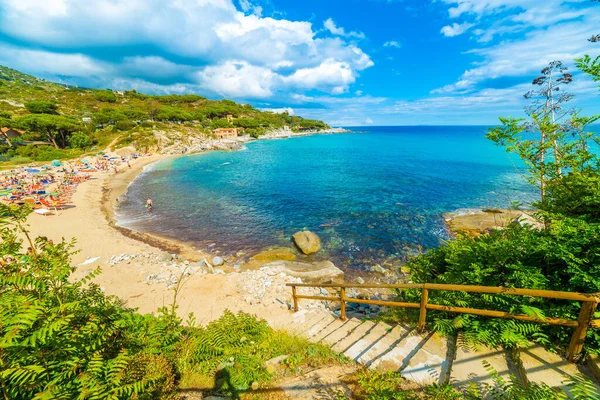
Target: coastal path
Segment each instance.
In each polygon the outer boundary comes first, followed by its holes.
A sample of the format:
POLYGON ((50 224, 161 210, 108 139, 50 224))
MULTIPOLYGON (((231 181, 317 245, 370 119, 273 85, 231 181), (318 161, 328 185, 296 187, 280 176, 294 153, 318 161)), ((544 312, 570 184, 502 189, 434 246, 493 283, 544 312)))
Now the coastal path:
MULTIPOLYGON (((280 319, 270 321, 273 326, 306 338, 315 343, 321 343, 363 365, 385 371, 399 371, 404 378, 424 385, 449 383, 462 390, 473 384, 484 390, 495 384, 490 373, 492 368, 508 384, 511 374, 524 384, 532 382, 563 389, 568 393, 567 379, 581 373, 598 385, 593 369, 595 365, 574 364, 554 353, 549 352, 540 345, 532 343, 528 347, 512 350, 502 348, 494 349, 481 345, 475 347, 468 345, 461 335, 444 337, 438 334, 404 324, 392 325, 381 322, 362 319, 362 314, 348 311, 348 318, 344 319, 345 309, 333 313, 325 309, 301 308, 296 300, 304 298, 316 299, 317 296, 297 296, 294 307, 298 311, 280 319)), ((323 296, 329 301, 340 301, 339 297, 323 296)), ((362 304, 354 306, 369 307, 364 300, 359 300, 362 304)), ((346 298, 344 302, 351 303, 359 299, 346 298)), ((318 286, 322 285, 295 285, 291 286, 318 286)))

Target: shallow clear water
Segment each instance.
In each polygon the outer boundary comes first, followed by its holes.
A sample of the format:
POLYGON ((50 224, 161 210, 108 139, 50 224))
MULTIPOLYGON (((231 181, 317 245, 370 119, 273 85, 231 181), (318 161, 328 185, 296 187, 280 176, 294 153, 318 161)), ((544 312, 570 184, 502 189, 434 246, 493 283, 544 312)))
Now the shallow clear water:
POLYGON ((248 143, 246 150, 233 152, 215 152, 172 159, 158 163, 149 168, 132 183, 120 207, 119 225, 146 232, 153 232, 195 244, 199 248, 218 249, 229 255, 241 250, 250 253, 272 245, 289 245, 292 233, 304 229, 312 230, 321 237, 326 251, 320 256, 331 258, 339 264, 356 267, 393 257, 401 257, 420 248, 432 248, 448 237, 441 214, 459 209, 508 206, 513 199, 532 201, 533 191, 525 182, 516 166, 515 159, 485 139, 485 127, 373 127, 356 129, 355 133, 315 136, 248 143), (143 205, 147 197, 153 198, 154 210, 148 214, 143 205))

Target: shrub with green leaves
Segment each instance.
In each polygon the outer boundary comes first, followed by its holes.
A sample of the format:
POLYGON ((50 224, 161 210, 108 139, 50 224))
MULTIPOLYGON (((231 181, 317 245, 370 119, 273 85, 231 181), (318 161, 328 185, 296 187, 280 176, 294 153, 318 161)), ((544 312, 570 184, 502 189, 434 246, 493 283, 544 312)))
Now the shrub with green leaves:
POLYGON ((30 209, 1 205, 0 212, 3 216, 1 223, 1 235, 0 254, 2 258, 0 282, 0 390, 4 398, 30 399, 115 398, 130 398, 151 388, 153 381, 146 379, 127 379, 125 372, 131 360, 131 353, 127 345, 128 315, 132 315, 132 310, 125 309, 117 299, 105 296, 98 286, 89 283, 93 273, 81 280, 73 282, 68 281, 71 271, 68 259, 74 243, 53 243, 45 238, 31 239, 22 225, 30 209), (26 235, 28 250, 24 251, 19 235, 26 235))
POLYGON ((95 91, 94 92, 94 97, 99 101, 104 102, 115 103, 117 98, 115 94, 110 90, 97 90, 95 91))
POLYGON ((33 102, 28 102, 24 104, 25 108, 31 113, 36 114, 56 114, 57 106, 55 103, 48 101, 31 101, 33 102))
MULTIPOLYGON (((600 292, 600 254, 597 250, 600 246, 600 224, 592 224, 580 219, 565 218, 556 220, 545 230, 513 224, 503 230, 496 231, 474 238, 463 236, 408 262, 415 283, 437 283, 511 287, 592 293, 600 292)), ((467 339, 493 346, 503 345, 512 346, 524 344, 529 340, 567 347, 573 329, 547 325, 471 315, 429 311, 427 321, 430 326, 447 333, 463 330, 467 339)), ((433 304, 504 311, 516 314, 525 314, 538 318, 553 317, 577 320, 581 303, 577 302, 508 295, 494 295, 453 291, 430 291, 429 301, 433 304)), ((600 347, 600 333, 593 329, 588 332, 585 347, 586 351, 597 352, 600 347)), ((420 301, 420 291, 403 291, 402 296, 413 301, 420 301)))
POLYGON ((91 141, 90 137, 86 134, 82 132, 76 132, 69 137, 68 142, 70 147, 73 148, 84 149, 90 146, 91 145, 91 141))
POLYGON ((76 398, 139 399, 171 399, 175 397, 177 385, 183 383, 187 385, 199 379, 212 385, 203 388, 230 395, 247 391, 254 382, 262 384, 273 378, 276 372, 265 367, 265 360, 288 353, 289 370, 300 373, 306 368, 343 363, 345 359, 324 346, 271 329, 264 320, 242 313, 236 314, 226 311, 221 318, 204 327, 196 326, 193 315, 184 323, 175 312, 177 308, 175 298, 170 308, 160 308, 157 315, 143 315, 123 306, 119 299, 104 294, 91 280, 98 274, 97 270, 78 280, 74 280, 69 260, 74 242, 53 243, 45 237, 31 238, 24 224, 31 208, 0 204, 0 397, 14 399, 72 399, 76 398))

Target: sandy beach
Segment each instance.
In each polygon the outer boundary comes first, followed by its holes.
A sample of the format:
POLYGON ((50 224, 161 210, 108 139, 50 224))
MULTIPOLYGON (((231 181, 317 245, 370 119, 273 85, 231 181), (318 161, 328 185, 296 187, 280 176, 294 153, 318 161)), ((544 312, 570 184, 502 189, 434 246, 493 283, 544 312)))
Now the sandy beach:
POLYGON ((266 279, 255 271, 220 273, 210 273, 197 267, 196 261, 205 258, 210 261, 210 256, 191 249, 183 244, 134 232, 123 228, 115 227, 114 213, 113 209, 116 198, 125 192, 128 185, 147 165, 170 156, 157 155, 138 159, 131 163, 131 168, 121 166, 119 173, 98 172, 89 180, 80 184, 72 198, 70 206, 57 215, 43 216, 33 213, 28 220, 33 236, 46 236, 55 241, 77 239, 74 248, 77 253, 72 256, 72 265, 77 267, 73 277, 78 278, 101 266, 102 273, 93 280, 108 294, 118 296, 129 306, 136 308, 143 313, 155 313, 158 308, 173 303, 174 281, 186 278, 178 297, 178 311, 183 317, 192 311, 199 323, 206 323, 219 317, 225 309, 248 312, 273 321, 290 314, 285 303, 291 299, 291 291, 279 282, 277 299, 266 296, 264 301, 253 301, 243 287, 253 280, 259 286, 266 279), (176 252, 180 256, 172 258, 176 252))

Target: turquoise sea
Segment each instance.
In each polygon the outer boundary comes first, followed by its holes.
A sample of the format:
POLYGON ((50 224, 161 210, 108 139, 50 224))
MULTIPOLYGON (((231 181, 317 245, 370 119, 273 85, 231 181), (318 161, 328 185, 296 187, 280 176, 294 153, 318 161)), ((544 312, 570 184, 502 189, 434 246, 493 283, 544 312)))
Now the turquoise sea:
POLYGON ((319 257, 332 259, 340 266, 359 268, 436 246, 449 237, 443 222, 443 213, 464 209, 510 206, 510 200, 533 201, 535 191, 522 178, 522 167, 514 157, 484 138, 486 127, 462 126, 421 126, 417 127, 380 127, 354 128, 352 133, 323 135, 251 142, 242 151, 206 153, 171 159, 152 165, 131 184, 122 202, 118 217, 120 225, 144 232, 152 232, 191 243, 200 248, 232 254, 242 251, 249 254, 273 245, 290 245, 290 237, 295 231, 311 229, 321 237, 325 250, 319 257), (147 197, 153 198, 154 210, 150 213, 145 210, 144 203, 147 197))

